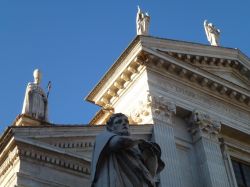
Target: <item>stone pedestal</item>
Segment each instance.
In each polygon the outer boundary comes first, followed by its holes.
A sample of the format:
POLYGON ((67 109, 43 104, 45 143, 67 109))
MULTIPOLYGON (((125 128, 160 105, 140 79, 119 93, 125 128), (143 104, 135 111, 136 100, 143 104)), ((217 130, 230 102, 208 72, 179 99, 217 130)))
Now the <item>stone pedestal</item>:
POLYGON ((14 120, 13 126, 39 126, 44 125, 46 126, 49 125, 47 126, 52 125, 50 123, 43 121, 35 119, 30 116, 25 114, 22 114, 18 116, 15 121, 14 120))

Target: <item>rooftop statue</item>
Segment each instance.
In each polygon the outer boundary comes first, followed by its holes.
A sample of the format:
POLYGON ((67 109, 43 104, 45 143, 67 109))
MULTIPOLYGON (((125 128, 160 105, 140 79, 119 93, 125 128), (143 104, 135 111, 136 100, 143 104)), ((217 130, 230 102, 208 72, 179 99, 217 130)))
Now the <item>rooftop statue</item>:
POLYGON ((136 17, 137 33, 137 35, 147 35, 149 34, 149 30, 150 16, 149 17, 148 13, 145 13, 141 12, 140 8, 139 7, 138 5, 137 19, 136 17))
POLYGON ((208 22, 206 19, 204 22, 204 27, 206 34, 208 40, 212 46, 219 46, 219 40, 220 34, 220 30, 215 27, 212 23, 208 23, 208 22))
POLYGON ((135 139, 130 136, 128 120, 127 116, 121 113, 116 113, 111 116, 107 123, 106 130, 97 136, 96 139, 92 157, 91 174, 92 187, 128 187, 132 186, 141 187, 155 187, 155 176, 164 169, 165 165, 161 158, 161 150, 158 144, 144 140, 140 139, 135 139))
POLYGON ((47 96, 43 90, 39 85, 41 81, 42 75, 40 71, 41 70, 35 69, 33 73, 34 78, 34 82, 32 82, 28 83, 25 94, 25 96, 22 110, 22 114, 27 114, 33 117, 33 118, 45 121, 48 121, 48 100, 47 96))

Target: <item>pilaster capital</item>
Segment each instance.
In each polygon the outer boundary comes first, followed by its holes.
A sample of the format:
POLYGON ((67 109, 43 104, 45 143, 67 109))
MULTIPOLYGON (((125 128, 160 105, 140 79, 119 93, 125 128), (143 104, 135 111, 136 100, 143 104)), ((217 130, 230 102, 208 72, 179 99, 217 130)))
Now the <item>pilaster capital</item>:
POLYGON ((176 112, 176 106, 174 102, 170 100, 168 100, 162 96, 159 96, 153 95, 148 92, 144 98, 144 99, 139 101, 136 108, 131 111, 130 114, 130 119, 132 119, 132 121, 136 123, 140 123, 144 122, 144 119, 151 116, 151 119, 156 119, 164 122, 171 123, 172 123, 172 118, 173 116, 176 112))
POLYGON ((173 115, 176 114, 176 106, 174 102, 165 98, 162 96, 151 96, 152 104, 151 103, 153 117, 159 120, 172 124, 173 120, 173 115))
POLYGON ((220 121, 217 120, 212 118, 210 115, 202 111, 198 110, 194 110, 192 113, 192 115, 190 117, 189 122, 191 126, 189 130, 194 135, 198 133, 196 132, 200 132, 201 135, 218 135, 221 129, 221 125, 220 121))

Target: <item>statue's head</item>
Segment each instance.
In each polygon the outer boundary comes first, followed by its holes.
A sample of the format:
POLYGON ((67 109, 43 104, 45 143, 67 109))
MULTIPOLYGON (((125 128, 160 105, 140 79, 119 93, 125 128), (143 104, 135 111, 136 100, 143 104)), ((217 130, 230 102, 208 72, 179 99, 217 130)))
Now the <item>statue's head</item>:
POLYGON ((116 134, 122 135, 126 135, 126 136, 130 135, 129 130, 129 124, 128 117, 125 115, 121 113, 115 113, 114 115, 113 113, 107 122, 107 127, 106 125, 107 130, 116 134))
POLYGON ((40 84, 42 76, 42 75, 39 69, 35 69, 33 73, 34 79, 34 83, 36 84, 40 84))
POLYGON ((211 23, 209 23, 208 26, 212 28, 215 26, 211 23))

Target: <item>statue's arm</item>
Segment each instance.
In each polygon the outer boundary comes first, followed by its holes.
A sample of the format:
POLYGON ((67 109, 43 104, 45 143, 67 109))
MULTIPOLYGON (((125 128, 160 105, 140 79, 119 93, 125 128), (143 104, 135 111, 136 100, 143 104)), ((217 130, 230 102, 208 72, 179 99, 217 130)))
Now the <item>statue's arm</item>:
POLYGON ((137 24, 139 22, 140 18, 141 11, 138 5, 138 10, 136 18, 137 24))
POLYGON ((31 85, 30 87, 31 83, 28 83, 27 87, 26 88, 24 100, 23 104, 22 113, 23 114, 25 114, 29 113, 30 100, 31 94, 31 85))
POLYGON ((141 12, 139 5, 137 6, 138 12, 138 13, 142 13, 141 12))
POLYGON ((126 136, 114 136, 109 142, 108 146, 110 151, 118 151, 124 149, 128 149, 143 141, 144 140, 135 140, 130 137, 126 136))
POLYGON ((207 26, 208 22, 206 19, 204 22, 204 26, 207 26))
POLYGON ((208 21, 206 19, 204 22, 204 27, 206 35, 208 40, 210 41, 210 33, 208 31, 208 27, 207 29, 208 25, 208 21))

